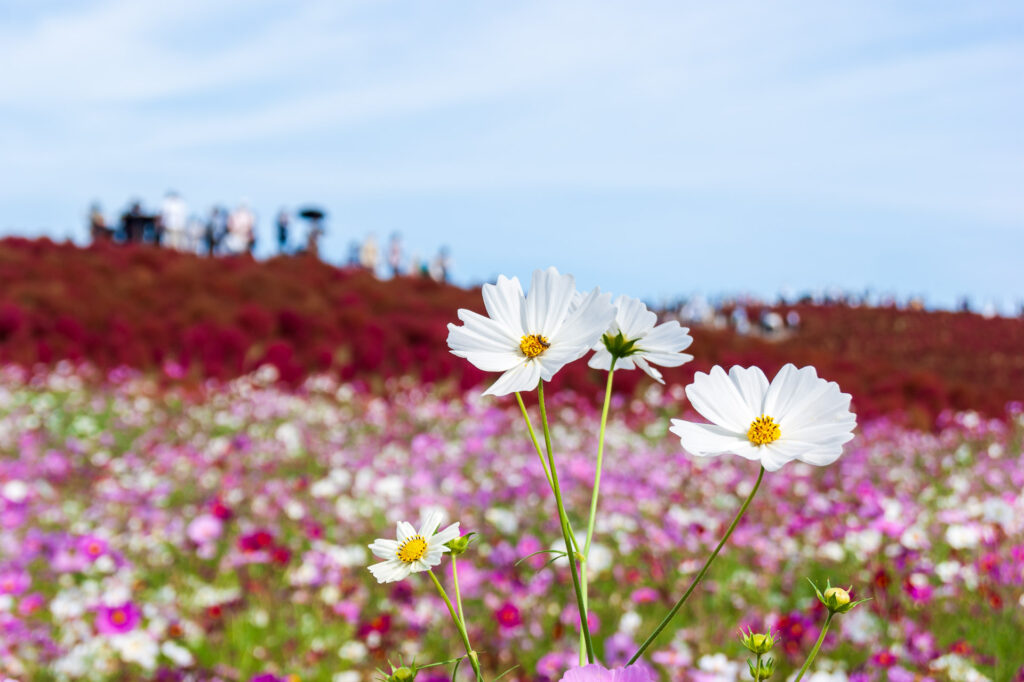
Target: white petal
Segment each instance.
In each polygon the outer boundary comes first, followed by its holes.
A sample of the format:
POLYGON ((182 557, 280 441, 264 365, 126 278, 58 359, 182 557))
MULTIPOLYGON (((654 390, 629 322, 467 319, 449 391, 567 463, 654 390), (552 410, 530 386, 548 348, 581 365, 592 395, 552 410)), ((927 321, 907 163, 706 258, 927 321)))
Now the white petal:
POLYGON ((649 362, 663 366, 670 367, 678 366, 693 359, 694 356, 680 352, 692 345, 692 338, 688 333, 688 329, 680 326, 677 321, 671 321, 656 327, 638 341, 636 347, 649 362))
POLYGON ((514 277, 510 279, 502 275, 498 279, 496 284, 485 284, 482 288, 482 294, 485 306, 489 316, 497 322, 513 337, 520 337, 524 335, 522 324, 522 308, 525 302, 525 298, 518 278, 514 277))
POLYGON ((441 512, 437 510, 432 510, 425 515, 420 527, 419 535, 425 538, 430 538, 440 525, 443 519, 443 516, 441 512))
POLYGON ((761 370, 755 367, 749 368, 733 367, 729 375, 719 366, 714 366, 708 374, 697 372, 693 383, 686 387, 686 393, 695 409, 708 420, 733 432, 745 434, 753 420, 760 416, 761 400, 756 400, 758 390, 762 398, 769 383, 761 370))
POLYGON ((673 418, 670 431, 679 437, 683 448, 695 456, 711 456, 723 454, 735 454, 745 458, 754 460, 759 459, 760 455, 757 450, 749 441, 744 434, 737 433, 712 424, 701 424, 673 418))
POLYGON ((646 373, 651 378, 660 383, 664 384, 664 380, 662 374, 648 363, 642 355, 622 358, 623 364, 631 359, 635 362, 636 366, 646 373))
POLYGON ((513 344, 518 347, 519 338, 512 332, 506 330, 502 324, 490 318, 466 309, 459 309, 458 318, 464 323, 464 327, 458 327, 450 322, 448 326, 450 332, 449 343, 453 350, 474 350, 497 351, 506 350, 513 344), (458 332, 463 338, 453 338, 451 332, 458 332))
POLYGON ((657 319, 656 314, 648 310, 646 306, 641 300, 624 295, 620 295, 615 301, 616 313, 615 318, 614 331, 621 332, 626 339, 636 339, 650 331, 656 323, 657 319))
POLYGON ((507 371, 493 384, 483 394, 501 396, 515 392, 532 390, 536 388, 541 376, 541 365, 537 362, 523 359, 522 364, 507 371))
POLYGON ((460 536, 460 524, 457 522, 450 525, 433 536, 431 540, 431 544, 443 545, 460 536))
POLYGON ((570 275, 561 275, 553 266, 545 270, 534 270, 530 290, 526 298, 522 316, 524 331, 528 334, 541 334, 549 338, 558 333, 572 303, 576 291, 574 278, 570 275))
POLYGON ((766 471, 776 471, 784 464, 799 457, 808 450, 806 444, 790 441, 780 440, 769 444, 758 446, 762 453, 761 461, 766 471))
POLYGON ((552 346, 561 345, 584 348, 575 357, 581 357, 600 340, 614 319, 615 311, 609 294, 602 294, 596 288, 585 296, 578 306, 568 316, 558 331, 551 334, 549 338, 552 346))
POLYGON ((396 555, 399 547, 399 543, 393 540, 381 539, 377 539, 369 547, 374 555, 382 559, 393 559, 396 555))
POLYGON ((610 370, 611 358, 610 352, 604 347, 603 343, 600 342, 595 345, 595 351, 588 362, 588 366, 594 369, 609 371, 610 370))
POLYGON ((403 521, 397 523, 396 532, 397 540, 399 544, 403 543, 410 538, 417 534, 415 528, 410 523, 403 521))
POLYGON ((371 565, 368 568, 380 584, 394 582, 405 579, 410 573, 410 565, 395 559, 371 565))
MULTIPOLYGON (((813 367, 805 367, 798 370, 793 364, 787 364, 775 376, 764 397, 764 414, 771 416, 780 426, 787 418, 801 411, 803 407, 815 399, 827 383, 819 379, 813 367)), ((789 424, 792 428, 792 419, 789 424)))

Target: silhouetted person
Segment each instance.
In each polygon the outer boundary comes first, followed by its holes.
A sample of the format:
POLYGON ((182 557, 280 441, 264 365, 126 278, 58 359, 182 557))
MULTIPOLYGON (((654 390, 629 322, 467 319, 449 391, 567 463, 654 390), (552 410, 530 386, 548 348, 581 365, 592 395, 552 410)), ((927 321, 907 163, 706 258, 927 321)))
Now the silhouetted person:
POLYGON ((221 242, 227 230, 227 226, 226 209, 216 206, 211 209, 209 218, 204 228, 203 240, 207 255, 212 256, 218 251, 221 242))
POLYGON ((277 240, 279 253, 286 253, 289 234, 289 223, 290 221, 288 212, 283 208, 281 208, 276 218, 277 240))
POLYGON ((160 235, 164 237, 168 247, 178 250, 186 250, 188 245, 187 224, 187 207, 182 197, 176 192, 172 190, 167 193, 162 204, 158 228, 156 232, 157 242, 160 243, 160 235))
POLYGON ((89 215, 90 236, 93 243, 109 241, 112 237, 113 233, 111 229, 107 227, 99 202, 94 202, 91 207, 89 215))
POLYGON ((388 249, 387 258, 388 265, 391 271, 392 277, 397 277, 400 273, 402 258, 402 252, 401 235, 397 232, 393 232, 390 238, 388 249))
POLYGON ((129 243, 139 243, 143 241, 146 223, 146 218, 143 213, 140 202, 136 201, 130 205, 128 210, 122 214, 121 221, 121 237, 124 242, 129 243))

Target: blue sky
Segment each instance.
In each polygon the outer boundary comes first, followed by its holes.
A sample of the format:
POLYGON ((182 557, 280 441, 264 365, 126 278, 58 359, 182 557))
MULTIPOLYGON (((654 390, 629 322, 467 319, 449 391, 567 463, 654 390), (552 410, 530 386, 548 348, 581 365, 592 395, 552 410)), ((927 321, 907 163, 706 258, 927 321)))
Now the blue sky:
POLYGON ((456 279, 464 284, 553 264, 590 286, 657 299, 693 293, 748 292, 761 295, 835 287, 924 295, 933 304, 949 305, 962 293, 1007 309, 1024 296, 1024 4, 904 2, 391 2, 141 1, 53 2, 7 1, 0 40, 0 232, 85 239, 84 214, 94 198, 112 215, 135 195, 154 207, 168 188, 180 190, 193 210, 205 214, 211 204, 249 198, 260 216, 262 246, 270 247, 270 220, 279 207, 315 202, 331 211, 325 257, 341 261, 351 239, 402 231, 408 248, 428 257, 443 243, 452 247, 456 279))

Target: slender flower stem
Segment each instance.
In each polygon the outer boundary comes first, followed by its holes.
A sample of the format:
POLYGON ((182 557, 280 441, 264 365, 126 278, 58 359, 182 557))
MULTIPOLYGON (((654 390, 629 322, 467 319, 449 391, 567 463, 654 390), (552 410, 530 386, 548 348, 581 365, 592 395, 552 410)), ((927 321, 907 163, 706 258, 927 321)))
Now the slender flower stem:
POLYGON ((706 561, 702 568, 683 595, 676 603, 666 616, 639 648, 626 665, 634 664, 666 627, 689 597, 699 583, 743 516, 756 493, 764 476, 765 469, 761 467, 756 483, 744 502, 718 545, 706 561))
MULTIPOLYGON (((603 456, 605 433, 612 392, 614 370, 617 358, 613 356, 608 375, 604 402, 602 410, 594 484, 592 494, 586 538, 583 550, 583 569, 581 573, 583 600, 586 617, 589 613, 589 593, 587 564, 591 545, 593 539, 595 526, 603 461, 603 456)), ((583 657, 582 634, 581 632, 580 663, 583 666, 583 657)))
POLYGON ((517 391, 515 395, 520 408, 530 436, 539 458, 543 469, 549 484, 549 486, 553 486, 551 476, 545 459, 534 430, 528 413, 520 393, 517 391))
POLYGON ((754 682, 761 682, 762 679, 760 674, 761 668, 762 654, 757 654, 756 659, 756 672, 754 682))
POLYGON ((461 599, 457 570, 457 562, 456 558, 453 554, 451 557, 453 578, 453 583, 456 599, 456 603, 459 619, 465 624, 465 619, 461 599))
MULTIPOLYGON (((548 466, 532 425, 530 418, 523 401, 520 393, 516 391, 515 395, 522 412, 531 439, 539 458, 547 479, 552 490, 554 493, 554 484, 548 466)), ((571 524, 567 517, 563 520, 568 526, 569 535, 572 540, 575 550, 580 553, 580 548, 573 532, 571 524)))
POLYGON ((551 442, 550 429, 546 411, 543 386, 543 379, 538 382, 538 399, 544 434, 549 467, 552 479, 552 487, 556 502, 572 579, 581 621, 580 625, 583 635, 588 663, 595 663, 595 656, 579 577, 577 570, 576 552, 573 547, 573 542, 566 512, 564 506, 558 479, 551 442))
POLYGON ((477 682, 483 682, 483 678, 477 654, 471 647, 465 625, 457 613, 443 587, 431 569, 427 571, 439 593, 446 605, 463 641, 467 654, 476 676, 477 682))
POLYGON ((797 682, 802 678, 813 662, 823 643, 834 615, 834 612, 830 611, 823 626, 822 630, 818 639, 805 662, 794 681, 797 682))

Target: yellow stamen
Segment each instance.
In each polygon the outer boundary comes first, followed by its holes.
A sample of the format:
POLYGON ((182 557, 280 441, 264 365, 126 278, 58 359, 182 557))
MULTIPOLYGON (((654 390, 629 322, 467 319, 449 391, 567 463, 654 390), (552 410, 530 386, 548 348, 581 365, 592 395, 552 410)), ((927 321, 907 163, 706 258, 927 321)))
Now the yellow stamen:
POLYGON ((756 445, 762 445, 771 443, 777 441, 781 436, 780 429, 771 416, 763 415, 754 420, 751 424, 747 435, 749 440, 756 445))
POLYGON ((520 348, 523 354, 528 358, 533 358, 538 356, 546 350, 550 345, 547 338, 538 334, 534 334, 521 337, 520 348))
POLYGON ((397 556, 403 563, 412 563, 424 557, 427 552, 427 542, 421 535, 416 535, 409 538, 401 544, 397 552, 397 556))

